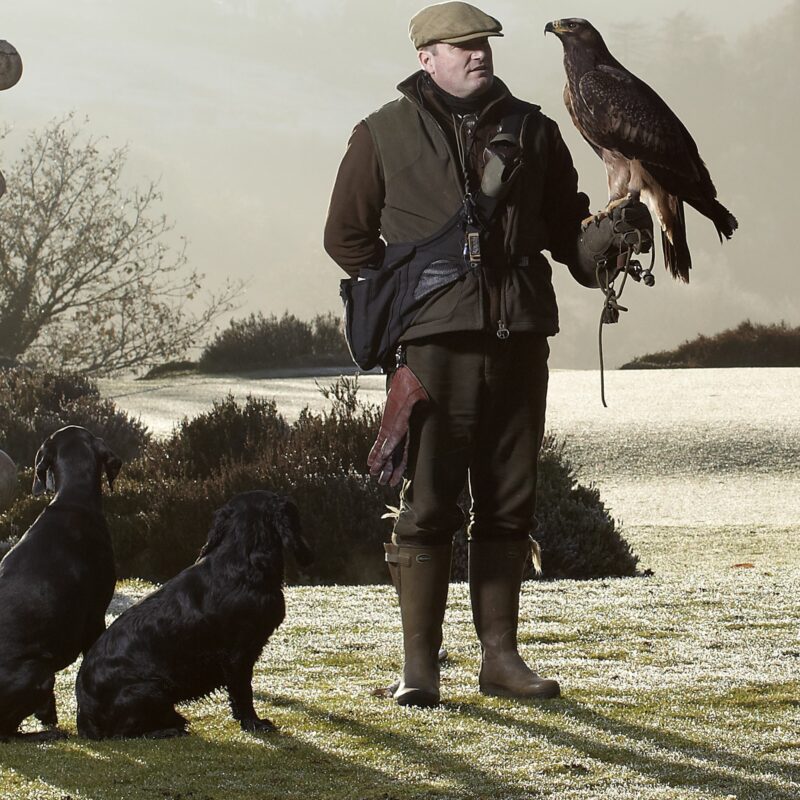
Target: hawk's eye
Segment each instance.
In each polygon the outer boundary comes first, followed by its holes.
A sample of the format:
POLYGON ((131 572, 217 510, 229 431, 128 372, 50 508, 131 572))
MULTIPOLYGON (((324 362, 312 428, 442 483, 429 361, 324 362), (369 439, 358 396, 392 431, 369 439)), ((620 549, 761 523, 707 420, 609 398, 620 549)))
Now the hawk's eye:
POLYGON ((577 27, 576 23, 572 22, 571 21, 568 25, 569 30, 570 29, 574 29, 577 27))

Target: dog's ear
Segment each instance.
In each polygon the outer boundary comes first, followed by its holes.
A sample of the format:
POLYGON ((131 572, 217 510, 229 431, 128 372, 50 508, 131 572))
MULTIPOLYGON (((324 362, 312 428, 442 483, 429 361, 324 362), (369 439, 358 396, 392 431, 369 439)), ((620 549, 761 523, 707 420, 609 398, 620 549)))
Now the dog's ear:
POLYGON ((103 439, 95 436, 94 443, 94 448, 105 471, 110 490, 113 490, 113 484, 122 466, 122 461, 108 446, 103 439))
POLYGON ((298 563, 302 566, 310 564, 314 559, 314 553, 302 533, 299 511, 294 502, 290 498, 285 498, 280 507, 280 513, 276 515, 275 524, 284 546, 291 549, 298 563))
POLYGON ((207 555, 221 544, 228 532, 232 519, 236 513, 234 509, 227 505, 215 511, 211 528, 208 535, 208 539, 201 549, 197 560, 207 555))
POLYGON ((34 464, 34 478, 32 486, 32 495, 38 496, 44 493, 48 488, 48 471, 53 467, 53 449, 49 438, 41 445, 36 454, 34 464))

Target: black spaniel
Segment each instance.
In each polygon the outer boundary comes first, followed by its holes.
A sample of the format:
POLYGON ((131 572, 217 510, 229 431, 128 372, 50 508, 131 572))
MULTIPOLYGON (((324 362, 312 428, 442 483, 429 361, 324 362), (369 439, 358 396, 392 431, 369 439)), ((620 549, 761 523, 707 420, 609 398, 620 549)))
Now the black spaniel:
POLYGON ((220 687, 226 686, 233 715, 245 731, 271 731, 275 726, 267 719, 258 717, 254 709, 251 684, 254 665, 271 634, 284 619, 285 607, 282 589, 284 571, 283 546, 290 546, 300 564, 308 564, 313 556, 301 532, 297 507, 288 499, 267 491, 253 491, 239 494, 216 512, 208 538, 196 562, 119 616, 85 656, 76 683, 79 734, 92 738, 145 736, 159 738, 184 734, 187 722, 174 708, 175 703, 204 696, 220 687))

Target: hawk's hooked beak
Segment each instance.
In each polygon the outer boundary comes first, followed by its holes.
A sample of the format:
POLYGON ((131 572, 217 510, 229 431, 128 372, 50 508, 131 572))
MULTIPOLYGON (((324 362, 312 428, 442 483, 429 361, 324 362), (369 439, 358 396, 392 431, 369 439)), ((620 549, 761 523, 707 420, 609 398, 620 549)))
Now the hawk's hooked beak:
POLYGON ((557 36, 564 30, 560 19, 547 23, 544 29, 544 34, 545 36, 548 32, 553 33, 557 36))

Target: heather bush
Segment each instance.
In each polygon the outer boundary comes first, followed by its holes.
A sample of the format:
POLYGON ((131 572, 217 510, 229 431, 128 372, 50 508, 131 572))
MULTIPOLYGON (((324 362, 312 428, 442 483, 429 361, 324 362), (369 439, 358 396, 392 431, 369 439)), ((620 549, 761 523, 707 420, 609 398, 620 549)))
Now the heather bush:
POLYGON ((357 473, 329 475, 287 475, 264 461, 247 464, 226 465, 208 480, 172 483, 161 497, 134 518, 133 509, 143 507, 137 495, 143 491, 140 484, 122 485, 118 498, 109 498, 106 509, 114 535, 114 545, 120 575, 163 581, 193 561, 206 538, 213 511, 239 492, 262 488, 289 494, 298 505, 304 531, 315 551, 315 561, 301 573, 290 557, 287 561, 287 577, 290 582, 337 584, 381 583, 387 579, 382 543, 388 537, 388 523, 380 518, 392 493, 357 473))
POLYGON ((341 360, 337 363, 350 363, 350 355, 344 335, 341 316, 328 312, 315 316, 312 321, 313 339, 313 351, 315 355, 324 356, 332 355, 341 360))
POLYGON ((186 478, 208 478, 225 463, 250 462, 261 460, 274 461, 280 458, 281 451, 285 448, 289 427, 273 400, 248 396, 242 406, 230 394, 222 400, 214 402, 210 410, 191 419, 184 418, 175 429, 161 450, 167 460, 172 472, 186 478))
MULTIPOLYGON (((167 440, 150 442, 138 458, 124 465, 113 492, 105 497, 104 506, 113 539, 119 577, 138 577, 163 582, 193 561, 206 538, 213 512, 238 492, 261 488, 291 494, 299 508, 303 527, 316 552, 316 561, 301 574, 290 559, 288 577, 291 581, 318 583, 370 583, 387 581, 382 546, 391 532, 390 510, 399 504, 398 490, 379 486, 366 475, 366 457, 379 425, 379 408, 358 402, 358 380, 341 379, 322 391, 330 401, 329 409, 320 413, 304 410, 295 424, 288 424, 272 402, 250 398, 241 404, 230 396, 214 404, 208 412, 181 422, 167 440)), ((578 485, 561 443, 548 436, 543 447, 539 468, 539 530, 536 535, 542 546, 545 577, 603 577, 635 574, 637 561, 601 501, 595 488, 578 485)), ((0 541, 22 534, 47 501, 24 495, 0 520, 0 541)), ((456 537, 453 580, 466 579, 466 543, 463 529, 456 537)), ((31 470, 20 476, 20 486, 30 486, 31 470)))
POLYGON ((104 439, 123 460, 133 459, 141 453, 149 438, 146 428, 140 421, 119 410, 112 401, 102 398, 94 381, 82 375, 36 371, 23 367, 0 369, 0 447, 8 453, 19 466, 32 465, 35 454, 44 439, 63 426, 73 424, 83 426, 104 439))
POLYGON ((377 433, 380 422, 380 409, 370 404, 362 404, 357 398, 358 376, 352 378, 342 377, 329 387, 320 387, 320 391, 331 403, 330 410, 320 414, 304 409, 293 427, 291 442, 298 466, 307 474, 332 474, 351 471, 365 473, 368 454, 377 433))
POLYGON ((301 521, 316 550, 316 560, 306 575, 289 574, 305 581, 331 583, 379 582, 385 578, 381 544, 387 536, 388 524, 379 520, 388 502, 396 502, 396 491, 378 486, 361 474, 379 421, 378 408, 357 403, 358 380, 342 379, 324 392, 331 402, 330 410, 318 414, 303 409, 297 422, 289 427, 272 402, 249 398, 241 405, 231 397, 215 403, 210 411, 192 420, 184 420, 166 443, 155 443, 118 479, 118 495, 107 498, 105 506, 109 519, 114 518, 115 551, 120 574, 162 581, 193 560, 205 539, 213 511, 236 493, 262 487, 292 495, 300 509, 301 521))
POLYGON ((551 578, 590 578, 635 575, 638 559, 622 536, 620 530, 600 499, 598 488, 578 483, 573 467, 565 453, 565 443, 552 436, 546 436, 540 454, 537 487, 537 517, 540 525, 534 535, 541 547, 545 576, 551 578))
POLYGON ((783 367, 800 367, 800 327, 791 328, 784 322, 771 325, 754 324, 748 319, 733 329, 728 329, 713 336, 700 335, 693 340, 685 342, 673 350, 643 355, 624 365, 623 369, 670 367, 675 368, 783 367))
POLYGON ((342 332, 340 320, 331 313, 318 315, 309 324, 286 312, 280 317, 273 315, 266 317, 260 312, 241 319, 235 319, 206 346, 199 359, 198 368, 204 372, 225 372, 293 366, 345 364, 351 361, 342 332))

